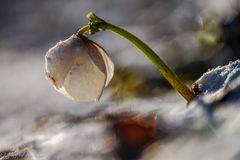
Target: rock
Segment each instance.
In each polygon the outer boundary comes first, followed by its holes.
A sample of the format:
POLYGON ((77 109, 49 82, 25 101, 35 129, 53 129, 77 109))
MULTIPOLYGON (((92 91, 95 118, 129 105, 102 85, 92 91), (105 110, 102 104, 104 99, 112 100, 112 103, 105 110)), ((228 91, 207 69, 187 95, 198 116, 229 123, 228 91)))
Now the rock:
POLYGON ((30 150, 22 148, 19 148, 15 150, 8 150, 0 151, 0 160, 35 160, 33 153, 30 152, 30 150))

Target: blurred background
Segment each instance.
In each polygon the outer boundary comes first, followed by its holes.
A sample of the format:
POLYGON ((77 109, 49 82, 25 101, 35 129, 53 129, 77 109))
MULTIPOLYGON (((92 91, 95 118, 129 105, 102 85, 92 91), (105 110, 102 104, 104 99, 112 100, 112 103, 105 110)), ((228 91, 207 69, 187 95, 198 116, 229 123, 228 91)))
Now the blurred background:
POLYGON ((91 0, 84 1, 80 0, 1 0, 0 11, 0 91, 0 150, 14 154, 16 148, 28 148, 27 155, 40 159, 121 159, 121 155, 117 158, 115 153, 109 145, 108 140, 115 146, 114 136, 104 130, 109 127, 108 121, 95 122, 91 118, 105 113, 134 110, 150 111, 156 109, 160 102, 164 105, 173 107, 177 105, 184 106, 185 103, 178 94, 174 93, 169 85, 146 57, 125 40, 107 31, 88 36, 106 49, 115 64, 116 69, 114 78, 99 103, 82 103, 69 100, 57 93, 45 79, 44 70, 44 58, 46 51, 59 41, 68 38, 88 22, 85 16, 91 11, 111 23, 122 27, 133 33, 153 48, 178 74, 189 86, 206 71, 211 68, 239 59, 240 55, 240 0, 234 0, 147 0, 120 0, 116 1, 108 0, 95 1, 91 0))

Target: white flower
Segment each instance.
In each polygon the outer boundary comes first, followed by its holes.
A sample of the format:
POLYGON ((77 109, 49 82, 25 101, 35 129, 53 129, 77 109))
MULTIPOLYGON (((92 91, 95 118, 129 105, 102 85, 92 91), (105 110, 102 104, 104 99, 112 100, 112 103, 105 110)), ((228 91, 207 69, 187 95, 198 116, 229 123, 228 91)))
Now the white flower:
POLYGON ((103 90, 108 84, 112 78, 114 70, 114 66, 112 62, 104 49, 94 42, 90 40, 85 37, 77 37, 76 35, 72 35, 71 37, 63 41, 58 42, 57 44, 46 53, 45 60, 45 70, 47 77, 51 82, 55 89, 67 97, 75 100, 86 101, 99 100, 103 90))

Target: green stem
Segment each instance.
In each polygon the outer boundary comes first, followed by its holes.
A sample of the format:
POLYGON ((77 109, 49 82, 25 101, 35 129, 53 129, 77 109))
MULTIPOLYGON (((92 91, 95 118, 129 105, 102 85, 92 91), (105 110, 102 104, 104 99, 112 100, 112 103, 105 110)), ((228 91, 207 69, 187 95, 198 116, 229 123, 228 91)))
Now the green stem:
MULTIPOLYGON (((101 30, 109 30, 115 33, 116 33, 130 41, 133 45, 145 54, 148 58, 157 68, 162 74, 177 91, 189 102, 196 97, 195 96, 194 94, 183 82, 174 72, 154 51, 151 48, 138 38, 129 32, 121 28, 114 25, 108 23, 98 17, 94 14, 90 12, 87 16, 90 20, 89 24, 90 28, 88 29, 94 29, 93 33, 94 33, 101 30)), ((79 32, 76 34, 79 35, 79 32)))
POLYGON ((78 36, 82 35, 89 31, 90 27, 91 26, 87 25, 83 27, 78 30, 77 35, 78 36))

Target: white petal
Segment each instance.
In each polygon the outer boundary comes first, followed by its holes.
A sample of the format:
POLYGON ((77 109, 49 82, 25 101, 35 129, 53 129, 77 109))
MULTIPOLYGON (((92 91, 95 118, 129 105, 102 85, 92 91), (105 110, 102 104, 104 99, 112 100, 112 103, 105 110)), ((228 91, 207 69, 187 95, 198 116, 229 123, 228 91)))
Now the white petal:
POLYGON ((114 65, 113 63, 106 52, 101 46, 90 40, 88 40, 92 43, 89 45, 93 45, 97 50, 97 51, 101 56, 104 62, 105 66, 106 79, 105 88, 108 85, 112 78, 114 74, 114 65))
POLYGON ((86 101, 98 100, 103 92, 103 88, 108 84, 113 76, 114 66, 112 62, 104 49, 95 43, 85 37, 77 37, 76 35, 72 35, 71 37, 66 40, 62 41, 57 44, 47 52, 45 59, 46 61, 45 66, 45 70, 48 78, 53 84, 55 89, 67 97, 75 100, 86 101))
POLYGON ((86 46, 82 43, 84 42, 75 35, 72 35, 71 37, 65 40, 58 43, 47 52, 45 58, 45 71, 48 79, 53 83, 56 88, 60 88, 63 84, 65 78, 67 74, 71 68, 74 63, 75 59, 79 54, 80 53, 87 52, 86 46))
POLYGON ((75 63, 67 75, 64 81, 62 88, 60 88, 59 92, 60 92, 66 96, 71 98, 75 100, 86 101, 98 100, 100 97, 102 93, 105 83, 106 77, 104 73, 99 69, 91 59, 89 55, 85 52, 83 53, 76 59, 75 63))

